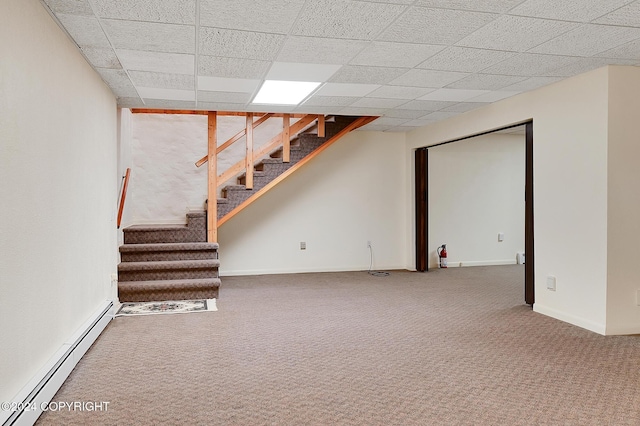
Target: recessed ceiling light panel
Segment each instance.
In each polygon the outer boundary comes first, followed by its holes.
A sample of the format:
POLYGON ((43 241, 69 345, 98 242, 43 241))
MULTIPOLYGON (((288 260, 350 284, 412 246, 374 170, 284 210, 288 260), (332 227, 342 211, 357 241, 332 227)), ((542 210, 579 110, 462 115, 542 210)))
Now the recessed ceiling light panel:
POLYGON ((316 89, 322 83, 316 82, 286 81, 271 80, 266 80, 255 97, 252 103, 257 104, 288 105, 296 105, 303 101, 306 97, 316 89))

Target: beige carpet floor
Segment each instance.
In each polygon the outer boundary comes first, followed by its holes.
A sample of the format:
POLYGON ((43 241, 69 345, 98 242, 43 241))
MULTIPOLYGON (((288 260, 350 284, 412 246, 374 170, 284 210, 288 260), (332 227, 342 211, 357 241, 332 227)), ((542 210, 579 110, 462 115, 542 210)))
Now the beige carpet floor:
POLYGON ((384 278, 357 272, 223 278, 217 312, 116 318, 80 362, 53 400, 58 401, 110 401, 107 412, 47 412, 38 420, 40 425, 157 425, 162 424, 217 425, 640 425, 640 336, 604 337, 541 315, 523 304, 523 266, 461 268, 420 273, 397 271, 384 278))

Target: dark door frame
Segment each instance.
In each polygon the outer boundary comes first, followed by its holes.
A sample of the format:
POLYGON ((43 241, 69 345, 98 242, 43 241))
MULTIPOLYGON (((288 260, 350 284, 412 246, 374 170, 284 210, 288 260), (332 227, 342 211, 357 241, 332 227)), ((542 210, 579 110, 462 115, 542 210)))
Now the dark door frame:
POLYGON ((416 228, 416 270, 422 272, 428 271, 428 217, 429 213, 428 196, 428 149, 435 147, 476 137, 519 126, 525 125, 525 252, 526 256, 525 265, 524 295, 526 304, 533 305, 535 301, 534 248, 534 214, 533 179, 533 120, 528 121, 485 132, 480 133, 453 140, 443 142, 426 147, 422 147, 415 150, 415 186, 416 228))

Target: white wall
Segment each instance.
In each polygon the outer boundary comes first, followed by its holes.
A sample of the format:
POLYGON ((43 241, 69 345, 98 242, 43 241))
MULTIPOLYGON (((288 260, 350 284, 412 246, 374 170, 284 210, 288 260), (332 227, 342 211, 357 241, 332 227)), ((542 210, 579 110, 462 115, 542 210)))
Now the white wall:
POLYGON ((374 254, 373 269, 392 269, 404 267, 407 247, 406 216, 408 185, 404 171, 405 135, 400 133, 386 133, 355 131, 343 138, 222 226, 219 231, 221 275, 353 270, 365 270, 369 268, 370 256, 366 244, 369 239, 372 243, 374 254), (300 250, 298 244, 303 241, 307 243, 307 250, 300 250))
POLYGON ((516 263, 516 252, 524 250, 524 200, 525 168, 524 135, 490 134, 432 148, 428 152, 429 240, 429 268, 438 267, 437 247, 447 244, 449 266, 469 266, 511 264, 516 263), (498 242, 498 232, 504 233, 504 241, 498 242))
POLYGON ((638 118, 640 114, 640 68, 632 67, 611 67, 609 83, 609 104, 608 185, 608 207, 607 282, 607 334, 640 334, 640 263, 638 259, 640 240, 640 192, 637 187, 640 180, 640 168, 637 163, 640 158, 640 147, 638 125, 638 118))
MULTIPOLYGON (((413 176, 413 149, 438 143, 533 119, 534 147, 534 188, 535 286, 536 300, 534 310, 603 334, 606 328, 607 266, 607 167, 608 97, 608 68, 602 68, 534 91, 518 95, 407 134, 406 169, 413 176), (557 292, 546 290, 546 278, 550 275, 557 276, 557 292)), ((407 246, 409 267, 415 264, 415 238, 414 199, 410 196, 407 210, 408 220, 407 234, 412 237, 407 246)))
POLYGON ((112 94, 42 7, 37 0, 4 0, 0 5, 0 192, 0 322, 2 329, 0 348, 0 401, 10 401, 62 345, 113 293, 109 276, 116 271, 116 103, 112 94))

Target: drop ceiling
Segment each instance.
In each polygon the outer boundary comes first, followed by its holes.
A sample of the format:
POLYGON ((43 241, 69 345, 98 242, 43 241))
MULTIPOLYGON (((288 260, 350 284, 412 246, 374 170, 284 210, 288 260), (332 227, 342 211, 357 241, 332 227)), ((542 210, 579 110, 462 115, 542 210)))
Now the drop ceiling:
POLYGON ((42 0, 43 4, 114 93, 120 107, 311 113, 382 116, 364 128, 382 131, 409 131, 607 64, 640 65, 640 0, 318 0, 42 0), (302 105, 267 107, 250 103, 263 81, 269 79, 322 82, 321 86, 302 105))

